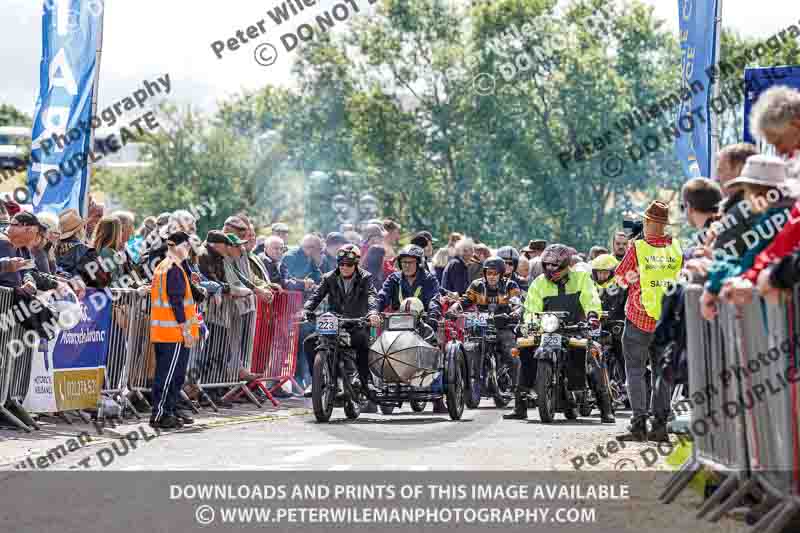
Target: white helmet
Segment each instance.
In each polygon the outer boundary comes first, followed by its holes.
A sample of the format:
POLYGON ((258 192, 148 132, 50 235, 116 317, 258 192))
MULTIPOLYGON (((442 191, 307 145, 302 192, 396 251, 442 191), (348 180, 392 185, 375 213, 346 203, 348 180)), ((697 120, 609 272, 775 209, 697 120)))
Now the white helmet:
POLYGON ((411 313, 415 315, 420 315, 424 310, 424 306, 421 300, 414 297, 410 297, 403 300, 400 305, 400 312, 411 313))

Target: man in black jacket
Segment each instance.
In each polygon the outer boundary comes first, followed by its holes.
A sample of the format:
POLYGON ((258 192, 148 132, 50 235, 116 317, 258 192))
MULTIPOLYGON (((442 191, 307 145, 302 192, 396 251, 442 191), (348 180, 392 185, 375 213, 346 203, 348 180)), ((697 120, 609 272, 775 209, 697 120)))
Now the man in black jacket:
MULTIPOLYGON (((370 273, 358 267, 360 259, 360 252, 357 246, 350 244, 340 247, 337 253, 337 269, 323 276, 320 284, 311 297, 303 306, 307 321, 314 321, 313 313, 326 296, 330 311, 345 318, 355 318, 368 317, 372 326, 377 327, 381 322, 377 310, 376 292, 370 278, 370 273)), ((351 345, 357 353, 358 374, 350 376, 353 388, 358 388, 369 383, 368 355, 369 351, 369 333, 366 327, 350 329, 351 345)), ((309 368, 313 368, 313 361, 316 343, 316 333, 306 338, 304 350, 309 359, 309 368)), ((306 395, 310 395, 310 386, 306 391, 306 395)))

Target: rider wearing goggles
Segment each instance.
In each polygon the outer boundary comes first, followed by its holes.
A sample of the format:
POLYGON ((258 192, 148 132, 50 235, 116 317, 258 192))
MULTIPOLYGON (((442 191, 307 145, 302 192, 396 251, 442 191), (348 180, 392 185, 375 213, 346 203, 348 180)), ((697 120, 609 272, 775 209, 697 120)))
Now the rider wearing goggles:
MULTIPOLYGON (((346 244, 337 251, 337 260, 338 268, 324 275, 318 287, 304 306, 307 321, 314 321, 314 311, 327 296, 330 312, 348 318, 369 317, 371 325, 377 327, 381 324, 376 305, 376 293, 370 278, 372 274, 358 267, 360 252, 357 246, 346 244)), ((369 329, 361 327, 350 329, 351 345, 357 353, 358 376, 350 369, 353 388, 359 388, 364 383, 369 383, 368 357, 369 349, 369 329)), ((306 340, 305 353, 315 353, 316 335, 311 335, 306 340)))
MULTIPOLYGON (((531 322, 538 313, 549 311, 566 311, 571 315, 565 320, 569 323, 587 320, 593 330, 599 330, 600 326, 599 318, 602 312, 602 305, 595 285, 589 273, 571 270, 569 266, 573 250, 563 244, 552 244, 545 249, 541 257, 544 275, 532 281, 525 304, 525 322, 531 322)), ((601 420, 605 423, 614 423, 608 386, 598 362, 594 357, 588 357, 594 366, 589 377, 597 393, 601 414, 601 420)), ((527 417, 527 406, 525 401, 515 401, 515 412, 505 418, 521 419, 527 417)))

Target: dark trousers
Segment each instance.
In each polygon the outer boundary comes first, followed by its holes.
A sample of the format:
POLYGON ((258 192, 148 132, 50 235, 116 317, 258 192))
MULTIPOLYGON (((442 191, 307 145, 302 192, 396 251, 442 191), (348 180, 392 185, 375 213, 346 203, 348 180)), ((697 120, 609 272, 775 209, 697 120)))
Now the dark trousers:
POLYGON ((153 410, 153 418, 156 422, 165 416, 175 414, 175 407, 180 390, 184 383, 190 350, 181 343, 154 343, 156 359, 156 370, 152 388, 153 410))
MULTIPOLYGON (((358 372, 363 385, 366 384, 368 379, 369 373, 368 361, 369 353, 369 331, 365 328, 354 328, 349 330, 351 341, 351 345, 356 353, 356 360, 358 372)), ((318 336, 314 333, 306 338, 303 343, 305 354, 309 357, 310 367, 313 373, 313 360, 315 356, 317 341, 318 336)))

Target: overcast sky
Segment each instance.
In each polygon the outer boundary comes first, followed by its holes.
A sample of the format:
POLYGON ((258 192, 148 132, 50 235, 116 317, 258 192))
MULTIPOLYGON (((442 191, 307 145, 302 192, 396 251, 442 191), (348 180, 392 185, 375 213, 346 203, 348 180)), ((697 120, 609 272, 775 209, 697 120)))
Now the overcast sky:
MULTIPOLYGON (((288 84, 290 62, 293 55, 282 50, 279 39, 287 24, 277 27, 266 12, 283 1, 223 0, 107 0, 99 89, 101 109, 129 95, 146 79, 153 80, 169 72, 172 85, 171 98, 178 104, 191 104, 210 111, 217 101, 244 88, 257 88, 269 83, 288 84), (225 49, 222 59, 217 59, 209 46, 213 41, 225 40, 263 19, 266 33, 233 51, 225 49), (257 65, 253 57, 255 47, 262 42, 271 42, 279 48, 278 62, 268 67, 257 65)), ((41 49, 41 0, 0 0, 0 103, 9 103, 32 115, 38 90, 41 49)), ((800 19, 800 3, 796 0, 761 0, 756 10, 753 2, 746 0, 723 0, 723 22, 725 26, 756 37, 769 35, 800 19)), ((647 4, 655 6, 657 14, 667 20, 670 28, 677 33, 677 0, 642 0, 647 4)), ((337 4, 343 0, 318 0, 317 5, 292 20, 293 25, 337 4)), ((368 0, 351 0, 365 9, 368 0)))

